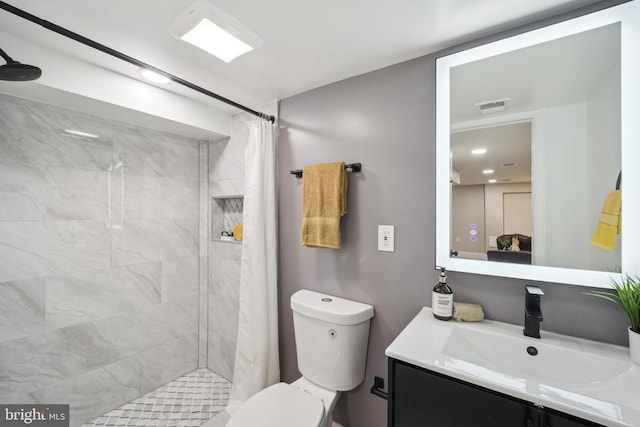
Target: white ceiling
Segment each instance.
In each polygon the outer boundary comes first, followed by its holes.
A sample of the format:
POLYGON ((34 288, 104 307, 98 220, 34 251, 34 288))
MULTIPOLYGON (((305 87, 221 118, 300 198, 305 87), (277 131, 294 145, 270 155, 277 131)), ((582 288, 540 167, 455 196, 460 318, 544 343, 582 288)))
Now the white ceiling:
MULTIPOLYGON (((261 47, 227 64, 173 37, 168 30, 172 20, 194 0, 55 0, 7 0, 12 5, 247 106, 253 108, 337 81, 424 55, 458 43, 597 2, 593 0, 331 0, 313 2, 305 0, 210 0, 213 5, 233 16, 265 40, 261 47)), ((133 67, 0 10, 0 30, 17 37, 62 51, 107 69, 138 78, 133 67)), ((0 46, 18 61, 38 65, 38 57, 24 57, 0 39, 0 46)), ((166 88, 202 100, 202 96, 184 90, 172 83, 166 88)), ((217 108, 230 112, 235 110, 215 102, 217 108)))
POLYGON ((612 24, 570 36, 454 67, 450 73, 451 89, 451 123, 458 123, 475 120, 483 117, 477 104, 493 100, 508 99, 505 114, 533 111, 588 101, 593 91, 620 74, 620 67, 613 64, 620 64, 620 24, 612 24))
POLYGON ((487 184, 489 179, 495 179, 497 183, 531 183, 531 122, 518 122, 451 133, 451 146, 452 168, 460 173, 460 185, 482 185, 487 184), (480 155, 475 155, 470 152, 478 148, 483 148, 487 150, 486 154, 480 155), (483 170, 489 169, 495 171, 489 175, 483 174, 483 170))

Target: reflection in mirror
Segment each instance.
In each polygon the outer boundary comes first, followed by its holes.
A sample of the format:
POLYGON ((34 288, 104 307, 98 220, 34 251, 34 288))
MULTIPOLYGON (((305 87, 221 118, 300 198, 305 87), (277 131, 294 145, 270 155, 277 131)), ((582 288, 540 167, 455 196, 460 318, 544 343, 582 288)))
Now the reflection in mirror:
POLYGON ((531 122, 525 121, 451 132, 452 175, 451 245, 461 258, 524 263, 531 263, 531 249, 530 240, 532 227, 531 204, 531 122), (520 245, 514 245, 511 239, 498 241, 499 236, 516 233, 527 237, 520 237, 520 245))
MULTIPOLYGON (((612 270, 631 271, 640 268, 622 249, 624 236, 613 234, 611 251, 592 244, 592 236, 600 220, 604 202, 615 187, 618 175, 625 164, 624 152, 634 155, 638 152, 623 144, 633 132, 622 108, 636 104, 622 101, 627 75, 639 75, 630 71, 638 61, 626 61, 626 70, 620 65, 631 43, 627 38, 637 36, 623 28, 638 27, 638 6, 626 4, 442 58, 437 62, 438 148, 438 230, 437 265, 447 265, 450 270, 608 287, 612 270)), ((623 210, 636 202, 638 190, 633 188, 629 178, 626 182, 623 210)), ((635 222, 630 218, 631 231, 637 233, 635 222)))

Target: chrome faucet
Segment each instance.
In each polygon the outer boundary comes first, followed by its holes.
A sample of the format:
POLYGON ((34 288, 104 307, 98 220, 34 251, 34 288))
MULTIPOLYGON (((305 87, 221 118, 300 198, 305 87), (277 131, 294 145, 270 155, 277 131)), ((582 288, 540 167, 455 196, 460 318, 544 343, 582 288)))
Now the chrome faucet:
POLYGON ((529 337, 540 338, 540 332, 539 327, 543 317, 540 308, 540 297, 545 293, 537 286, 526 285, 525 306, 524 335, 529 337))

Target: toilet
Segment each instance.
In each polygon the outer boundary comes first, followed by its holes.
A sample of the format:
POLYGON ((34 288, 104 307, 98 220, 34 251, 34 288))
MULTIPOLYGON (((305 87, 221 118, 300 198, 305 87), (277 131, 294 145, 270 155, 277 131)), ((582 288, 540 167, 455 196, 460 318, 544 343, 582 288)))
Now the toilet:
POLYGON ((344 299, 308 290, 300 290, 291 296, 298 366, 303 377, 290 384, 278 383, 262 390, 243 403, 227 424, 228 427, 330 427, 332 423, 332 413, 341 392, 355 389, 364 379, 370 320, 374 314, 374 308, 370 305, 344 299))

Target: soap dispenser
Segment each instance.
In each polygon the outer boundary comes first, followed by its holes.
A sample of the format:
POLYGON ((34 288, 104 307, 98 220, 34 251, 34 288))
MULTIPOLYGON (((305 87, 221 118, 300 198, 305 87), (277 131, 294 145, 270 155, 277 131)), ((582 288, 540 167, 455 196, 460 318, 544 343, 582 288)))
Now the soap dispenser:
POLYGON ((436 319, 447 321, 453 317, 453 291, 446 282, 445 267, 435 267, 441 271, 438 282, 433 289, 432 296, 432 308, 433 314, 436 319))

